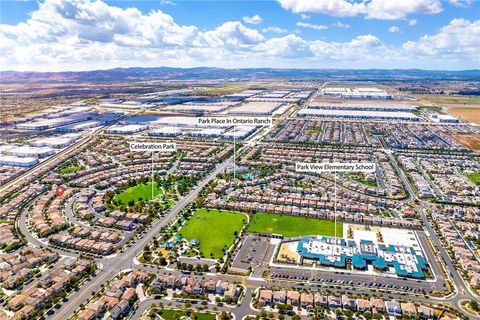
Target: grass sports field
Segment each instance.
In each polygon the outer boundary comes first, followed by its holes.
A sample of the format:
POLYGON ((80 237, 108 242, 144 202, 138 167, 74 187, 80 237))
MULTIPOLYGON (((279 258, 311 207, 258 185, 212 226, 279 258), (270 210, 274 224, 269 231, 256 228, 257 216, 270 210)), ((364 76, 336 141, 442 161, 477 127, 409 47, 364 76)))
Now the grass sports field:
POLYGON ((247 219, 243 213, 228 211, 220 211, 212 209, 208 211, 205 209, 198 209, 178 232, 177 233, 189 241, 195 239, 199 241, 199 250, 206 258, 210 258, 210 253, 213 253, 213 257, 217 259, 223 256, 223 249, 226 245, 227 249, 232 245, 236 237, 233 232, 237 231, 239 233, 247 219))
MULTIPOLYGON (((137 202, 141 199, 146 200, 152 200, 152 182, 148 182, 147 184, 140 184, 126 189, 121 193, 115 196, 114 199, 126 205, 131 201, 137 202)), ((154 198, 164 193, 163 189, 154 181, 154 198)))
MULTIPOLYGON (((254 216, 248 228, 247 232, 269 234, 280 234, 287 237, 291 237, 307 235, 317 235, 334 236, 334 222, 329 220, 321 220, 302 217, 263 213, 256 213, 254 216)), ((337 222, 337 237, 343 237, 343 225, 341 222, 337 222)))

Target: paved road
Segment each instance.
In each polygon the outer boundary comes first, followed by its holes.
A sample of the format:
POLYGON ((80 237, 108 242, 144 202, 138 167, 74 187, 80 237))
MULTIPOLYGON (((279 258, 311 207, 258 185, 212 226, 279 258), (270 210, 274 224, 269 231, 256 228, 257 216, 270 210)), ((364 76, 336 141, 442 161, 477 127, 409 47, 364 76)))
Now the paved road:
POLYGON ((22 182, 27 181, 33 174, 40 172, 45 169, 56 161, 78 149, 85 145, 91 141, 91 137, 87 137, 80 140, 58 153, 52 156, 31 169, 30 169, 23 174, 11 181, 6 183, 0 187, 0 194, 3 194, 12 188, 10 187, 22 185, 22 182))
MULTIPOLYGON (((186 196, 181 199, 169 210, 165 216, 155 222, 153 226, 122 252, 112 257, 96 260, 101 263, 101 269, 92 279, 88 281, 54 314, 51 319, 67 320, 81 304, 86 302, 91 296, 91 291, 98 291, 101 286, 122 270, 135 268, 157 273, 170 272, 153 267, 134 265, 133 260, 143 249, 160 231, 163 227, 167 225, 189 204, 194 200, 205 185, 232 164, 231 158, 218 165, 210 174, 209 174, 186 196)), ((458 309, 460 300, 468 299, 472 300, 477 298, 470 291, 456 270, 446 251, 441 244, 425 214, 425 210, 429 207, 429 203, 423 201, 417 198, 409 182, 393 156, 389 154, 396 169, 407 190, 409 197, 406 201, 415 200, 419 201, 421 210, 421 217, 426 230, 451 276, 458 293, 449 299, 437 299, 429 297, 415 296, 390 291, 387 295, 392 298, 401 299, 407 298, 420 302, 430 303, 435 301, 453 305, 458 309)), ((372 293, 371 289, 360 286, 354 287, 342 286, 342 285, 308 281, 288 281, 276 279, 256 279, 237 276, 219 274, 214 277, 231 281, 242 281, 248 288, 240 306, 232 310, 238 320, 245 315, 255 313, 250 307, 252 289, 259 286, 281 286, 287 288, 306 288, 322 290, 328 290, 332 292, 346 292, 354 294, 365 293, 372 293)), ((49 159, 33 169, 16 179, 17 182, 40 170, 45 168, 59 157, 75 150, 88 142, 88 137, 49 159)), ((30 243, 43 247, 49 247, 34 237, 29 231, 27 225, 27 210, 23 210, 17 225, 30 243)), ((154 300, 150 299, 141 302, 135 316, 140 314, 149 307, 154 300)), ((316 270, 314 273, 320 278, 331 279, 337 277, 334 273, 326 273, 323 277, 318 276, 321 272, 316 270)), ((74 253, 58 249, 54 251, 73 256, 78 256, 74 253)), ((353 280, 350 275, 346 276, 339 274, 339 278, 353 280)), ((1 187, 0 192, 8 187, 14 181, 1 187)), ((380 277, 376 277, 372 282, 381 282, 380 277)), ((421 238, 422 244, 426 245, 426 238, 421 238)), ((237 150, 237 155, 241 153, 245 147, 237 150)), ((434 273, 440 273, 437 268, 434 273)))
POLYGON ((143 250, 144 246, 152 240, 160 231, 163 227, 167 225, 189 204, 195 199, 203 187, 207 185, 212 180, 220 173, 224 171, 231 163, 231 158, 218 165, 210 174, 209 174, 186 196, 181 199, 169 210, 165 216, 155 222, 151 228, 144 234, 138 238, 132 246, 127 248, 124 252, 111 259, 106 259, 102 260, 102 268, 93 279, 85 284, 77 293, 74 297, 73 297, 56 312, 52 319, 64 320, 69 318, 74 312, 80 304, 85 303, 91 295, 91 291, 98 291, 101 287, 101 285, 109 280, 121 270, 128 269, 133 266, 133 259, 143 250))
POLYGON ((78 257, 80 254, 70 251, 56 248, 48 244, 47 240, 42 241, 32 234, 28 228, 27 220, 29 211, 27 208, 30 206, 28 204, 25 209, 21 212, 20 217, 17 221, 17 227, 24 236, 28 242, 35 246, 48 249, 58 253, 65 256, 78 257))
POLYGON ((430 208, 431 204, 419 198, 415 193, 410 183, 403 172, 399 167, 394 157, 390 154, 391 159, 398 171, 399 175, 409 194, 413 199, 419 203, 416 207, 420 209, 420 217, 423 223, 424 227, 430 238, 434 246, 438 251, 438 252, 457 291, 457 294, 448 300, 456 309, 461 310, 460 303, 461 300, 479 300, 480 298, 473 293, 460 275, 442 244, 426 215, 426 211, 430 208))

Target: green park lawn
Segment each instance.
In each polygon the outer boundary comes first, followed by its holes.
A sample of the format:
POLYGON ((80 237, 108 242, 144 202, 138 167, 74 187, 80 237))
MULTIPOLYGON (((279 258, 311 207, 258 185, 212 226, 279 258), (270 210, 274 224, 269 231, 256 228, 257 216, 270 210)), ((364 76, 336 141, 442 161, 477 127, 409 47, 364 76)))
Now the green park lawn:
POLYGON ((213 258, 218 259, 224 255, 223 248, 229 248, 234 242, 236 238, 234 234, 235 231, 239 233, 248 218, 240 212, 226 211, 200 209, 195 212, 179 231, 178 234, 189 241, 195 239, 199 241, 198 249, 202 253, 204 257, 209 258, 212 252, 213 258))
MULTIPOLYGON (((247 230, 247 231, 252 233, 273 234, 280 234, 286 237, 293 237, 307 235, 317 235, 334 236, 334 222, 329 220, 323 220, 294 216, 289 216, 276 214, 262 213, 256 213, 254 216, 247 230)), ((337 222, 337 237, 343 237, 343 225, 341 222, 337 222)))
POLYGON ((480 172, 474 172, 467 175, 467 176, 475 185, 479 185, 480 183, 480 172))
POLYGON ((70 166, 63 168, 59 171, 59 173, 64 174, 74 173, 80 170, 81 168, 78 166, 77 166, 74 165, 70 166))
MULTIPOLYGON (((158 315, 159 313, 161 317, 166 320, 175 320, 180 319, 180 317, 187 315, 187 313, 183 311, 177 310, 172 310, 164 309, 156 312, 158 315)), ((210 313, 204 313, 194 312, 194 318, 197 320, 215 320, 215 315, 210 313)))
MULTIPOLYGON (((148 182, 147 184, 140 184, 126 189, 122 192, 114 197, 114 199, 126 205, 131 201, 137 202, 141 199, 146 200, 144 201, 152 200, 152 182, 148 182)), ((157 182, 154 182, 154 198, 164 193, 164 189, 158 186, 157 182)))

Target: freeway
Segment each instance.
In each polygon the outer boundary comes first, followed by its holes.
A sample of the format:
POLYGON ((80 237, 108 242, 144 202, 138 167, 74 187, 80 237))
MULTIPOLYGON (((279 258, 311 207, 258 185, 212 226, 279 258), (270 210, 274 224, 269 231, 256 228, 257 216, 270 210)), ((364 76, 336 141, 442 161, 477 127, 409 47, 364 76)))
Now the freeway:
POLYGON ((197 186, 186 196, 181 199, 172 207, 164 217, 156 221, 150 229, 146 233, 142 235, 128 248, 122 253, 118 254, 114 259, 103 259, 101 270, 92 279, 79 289, 76 295, 65 304, 55 314, 52 319, 62 320, 67 319, 73 314, 80 304, 86 302, 91 295, 91 291, 98 291, 104 283, 105 283, 118 273, 121 270, 125 269, 143 249, 145 245, 149 243, 160 231, 163 227, 167 225, 189 204, 197 197, 202 188, 206 186, 211 181, 220 173, 226 170, 232 162, 230 158, 215 167, 215 169, 199 182, 197 186))

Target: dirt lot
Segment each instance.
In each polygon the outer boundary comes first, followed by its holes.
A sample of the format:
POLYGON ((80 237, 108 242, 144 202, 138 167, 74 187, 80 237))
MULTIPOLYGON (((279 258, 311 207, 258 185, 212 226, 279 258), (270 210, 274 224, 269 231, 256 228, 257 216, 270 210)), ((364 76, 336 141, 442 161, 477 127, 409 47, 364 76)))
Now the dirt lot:
POLYGON ((452 135, 452 138, 456 140, 464 145, 469 149, 475 151, 480 151, 480 135, 452 135))
POLYGON ((456 116, 463 120, 472 122, 476 123, 480 123, 480 107, 456 107, 450 108, 449 106, 448 111, 448 113, 454 116, 456 116))
POLYGON ((292 242, 281 243, 277 257, 278 261, 285 262, 291 262, 293 261, 298 262, 299 260, 299 255, 296 251, 292 250, 292 246, 294 247, 296 244, 296 242, 294 246, 292 242))

